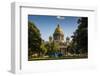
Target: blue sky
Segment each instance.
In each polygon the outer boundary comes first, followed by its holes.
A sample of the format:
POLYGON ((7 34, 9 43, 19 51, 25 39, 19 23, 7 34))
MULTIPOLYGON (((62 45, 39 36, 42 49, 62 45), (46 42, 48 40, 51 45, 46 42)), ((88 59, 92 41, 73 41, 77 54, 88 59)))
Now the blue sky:
POLYGON ((53 36, 53 34, 55 30, 56 26, 57 28, 58 23, 63 30, 64 34, 64 41, 67 36, 70 37, 72 36, 74 31, 76 30, 78 25, 77 22, 77 20, 81 17, 75 17, 71 16, 73 17, 69 16, 54 16, 40 15, 28 15, 28 21, 34 22, 37 27, 40 31, 42 39, 45 39, 43 40, 48 41, 49 37, 49 36, 53 36))

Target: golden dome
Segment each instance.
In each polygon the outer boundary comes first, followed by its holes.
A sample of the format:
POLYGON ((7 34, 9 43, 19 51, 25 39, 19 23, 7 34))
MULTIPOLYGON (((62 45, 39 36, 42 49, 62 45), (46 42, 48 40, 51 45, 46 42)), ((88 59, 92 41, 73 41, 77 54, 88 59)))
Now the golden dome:
POLYGON ((64 35, 63 31, 58 23, 56 30, 55 28, 55 30, 54 34, 59 34, 64 35))

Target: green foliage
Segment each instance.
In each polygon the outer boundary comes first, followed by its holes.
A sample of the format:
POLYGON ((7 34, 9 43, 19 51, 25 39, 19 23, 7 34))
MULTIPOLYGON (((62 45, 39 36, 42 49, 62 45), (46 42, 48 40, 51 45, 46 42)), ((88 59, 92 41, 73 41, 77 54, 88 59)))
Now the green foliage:
POLYGON ((73 37, 72 35, 73 41, 74 49, 76 49, 76 53, 80 53, 79 52, 83 53, 87 53, 88 48, 87 50, 88 46, 88 18, 86 17, 82 17, 82 18, 78 20, 79 27, 78 25, 78 27, 74 33, 73 37))
POLYGON ((45 44, 45 46, 47 49, 47 53, 49 54, 54 53, 59 51, 59 44, 58 44, 54 42, 49 42, 45 44))
POLYGON ((57 42, 52 42, 51 44, 51 48, 53 52, 57 52, 59 49, 59 44, 55 43, 57 42))
POLYGON ((44 43, 42 43, 40 47, 43 54, 47 53, 47 49, 44 43))
POLYGON ((51 52, 51 43, 46 43, 45 46, 49 52, 50 50, 51 52))
POLYGON ((28 22, 28 47, 31 51, 31 52, 35 53, 39 53, 40 52, 41 40, 41 35, 39 30, 35 25, 34 23, 30 22, 28 22))

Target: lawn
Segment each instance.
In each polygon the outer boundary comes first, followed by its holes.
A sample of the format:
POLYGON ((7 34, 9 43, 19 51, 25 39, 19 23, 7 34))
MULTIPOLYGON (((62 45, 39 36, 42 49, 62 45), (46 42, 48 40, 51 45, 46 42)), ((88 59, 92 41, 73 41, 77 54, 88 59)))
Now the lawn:
POLYGON ((61 57, 42 57, 30 58, 29 61, 33 61, 42 60, 54 60, 67 59, 85 59, 89 57, 85 56, 63 56, 61 57))

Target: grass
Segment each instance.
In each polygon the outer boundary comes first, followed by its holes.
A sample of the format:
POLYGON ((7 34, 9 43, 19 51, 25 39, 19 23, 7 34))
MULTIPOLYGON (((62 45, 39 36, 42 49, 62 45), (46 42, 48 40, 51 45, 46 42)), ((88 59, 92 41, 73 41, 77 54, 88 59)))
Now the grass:
POLYGON ((40 57, 32 58, 28 59, 28 61, 32 61, 43 60, 54 60, 67 59, 84 59, 89 57, 86 56, 64 56, 60 57, 40 57))

